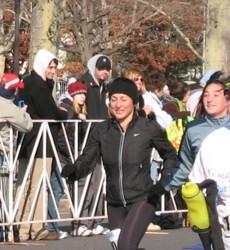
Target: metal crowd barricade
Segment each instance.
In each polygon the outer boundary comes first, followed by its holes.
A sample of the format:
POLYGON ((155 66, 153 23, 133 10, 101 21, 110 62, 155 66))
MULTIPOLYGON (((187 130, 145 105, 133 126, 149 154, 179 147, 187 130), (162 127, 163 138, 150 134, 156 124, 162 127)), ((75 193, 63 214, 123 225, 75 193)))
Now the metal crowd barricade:
MULTIPOLYGON (((7 150, 0 135, 0 142, 1 154, 3 155, 4 161, 3 159, 3 164, 0 168, 0 220, 1 234, 1 238, 5 238, 6 228, 8 222, 11 221, 12 210, 13 206, 13 191, 14 171, 14 167, 16 164, 16 162, 14 162, 13 151, 14 153, 14 137, 13 130, 11 127, 9 130, 9 150, 7 150)), ((5 119, 1 119, 0 122, 5 123, 5 119)), ((12 240, 10 234, 8 240, 12 240)))
POLYGON ((67 81, 61 80, 62 81, 57 81, 56 84, 56 91, 55 96, 56 94, 56 100, 59 100, 60 96, 65 93, 66 89, 67 81))
MULTIPOLYGON (((80 215, 83 208, 88 188, 90 184, 91 174, 87 176, 81 197, 78 197, 78 182, 74 182, 75 196, 72 198, 68 185, 64 179, 63 179, 64 188, 70 211, 70 215, 67 217, 61 215, 55 201, 49 178, 46 169, 46 144, 47 140, 50 140, 59 171, 61 171, 61 165, 57 150, 48 124, 57 122, 61 124, 61 128, 63 131, 67 146, 72 162, 77 158, 79 152, 78 139, 78 125, 83 121, 79 120, 65 120, 61 121, 47 120, 34 120, 34 123, 41 123, 41 125, 31 154, 28 163, 25 175, 17 199, 13 196, 15 192, 14 187, 15 173, 20 170, 20 159, 18 159, 24 137, 24 134, 21 138, 16 147, 15 148, 13 129, 10 127, 10 153, 4 152, 6 165, 5 168, 8 180, 0 185, 0 208, 1 206, 0 215, 0 226, 6 226, 9 228, 8 235, 8 241, 13 241, 13 225, 18 225, 28 223, 36 223, 59 222, 67 221, 71 222, 80 220, 97 219, 107 218, 106 209, 105 210, 105 214, 101 216, 96 216, 96 210, 101 192, 105 195, 105 173, 103 167, 100 183, 95 198, 91 214, 87 217, 81 217, 80 215), (43 146, 43 168, 42 175, 38 177, 38 187, 35 193, 35 197, 32 203, 30 212, 26 221, 15 221, 22 196, 30 171, 33 165, 33 161, 35 157, 35 154, 39 144, 42 140, 43 146), (43 192, 43 215, 41 219, 36 221, 32 221, 32 217, 36 203, 40 190, 43 192), (71 123, 75 123, 75 141, 74 152, 72 152, 68 139, 65 126, 66 122, 71 123), (47 198, 47 190, 49 191, 52 198, 57 215, 57 219, 47 219, 47 198), (17 163, 18 165, 18 171, 17 168, 17 163)), ((172 194, 173 205, 175 209, 171 211, 166 211, 164 205, 164 197, 162 197, 161 210, 157 213, 173 213, 184 212, 184 210, 178 210, 172 194)), ((102 122, 97 120, 87 120, 88 125, 84 139, 83 146, 81 150, 82 151, 86 143, 90 130, 92 124, 96 122, 102 122)), ((0 142, 3 146, 2 140, 0 135, 0 142)), ((2 176, 0 175, 1 181, 2 183, 2 176)))

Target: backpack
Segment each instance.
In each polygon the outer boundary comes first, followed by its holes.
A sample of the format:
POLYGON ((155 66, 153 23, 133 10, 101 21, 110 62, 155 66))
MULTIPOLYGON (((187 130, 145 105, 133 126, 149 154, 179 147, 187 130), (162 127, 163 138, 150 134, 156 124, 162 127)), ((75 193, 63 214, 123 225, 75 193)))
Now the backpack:
MULTIPOLYGON (((173 121, 166 129, 166 134, 168 139, 176 150, 178 152, 179 150, 181 141, 186 127, 188 123, 189 122, 195 119, 191 116, 187 116, 186 118, 180 118, 173 121)), ((180 112, 185 110, 182 102, 177 99, 177 103, 180 112)))

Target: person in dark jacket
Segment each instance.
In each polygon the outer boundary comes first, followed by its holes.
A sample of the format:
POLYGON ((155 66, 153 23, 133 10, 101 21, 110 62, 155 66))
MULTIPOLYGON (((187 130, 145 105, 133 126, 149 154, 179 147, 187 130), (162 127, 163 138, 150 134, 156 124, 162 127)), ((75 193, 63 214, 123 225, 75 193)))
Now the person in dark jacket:
MULTIPOLYGON (((66 93, 60 96, 60 106, 66 109, 68 113, 68 120, 74 119, 79 119, 83 121, 86 119, 87 110, 85 102, 87 92, 85 84, 84 84, 76 79, 72 82, 67 87, 68 94, 66 93)), ((58 135, 58 142, 57 144, 58 154, 61 166, 62 167, 66 164, 74 162, 75 148, 75 123, 71 122, 65 123, 65 131, 69 142, 68 146, 63 129, 60 129, 58 135)), ((60 173, 59 167, 55 159, 54 160, 52 166, 51 181, 51 185, 57 207, 59 207, 60 200, 64 193, 64 188, 60 173)), ((86 129, 87 124, 83 122, 78 124, 78 144, 79 150, 81 149, 86 129)), ((51 223, 48 223, 48 228, 49 232, 56 232, 60 234, 60 239, 66 238, 69 234, 60 230, 56 221, 51 223)), ((51 194, 49 194, 48 203, 48 214, 51 219, 57 219, 57 213, 54 206, 53 201, 51 194)))
POLYGON ((93 128, 82 155, 78 157, 74 164, 68 164, 64 166, 61 175, 65 178, 72 180, 77 180, 84 177, 92 171, 98 158, 102 157, 104 167, 106 174, 106 195, 109 225, 110 231, 108 237, 116 233, 117 238, 117 242, 112 242, 114 249, 123 250, 136 250, 147 228, 154 213, 154 206, 158 201, 157 191, 152 197, 153 190, 162 188, 161 181, 154 185, 150 176, 150 163, 152 148, 156 148, 162 158, 164 163, 164 167, 161 173, 161 180, 170 174, 176 160, 176 152, 167 139, 165 134, 160 127, 155 121, 150 121, 143 117, 138 117, 136 111, 136 105, 138 101, 138 91, 136 86, 132 80, 125 78, 117 78, 111 84, 109 88, 109 102, 112 118, 98 124, 93 128))
MULTIPOLYGON (((54 55, 45 49, 40 49, 36 54, 33 65, 33 69, 30 75, 24 79, 25 87, 18 92, 18 99, 19 101, 23 100, 28 107, 27 111, 30 115, 33 121, 45 119, 62 120, 67 119, 67 112, 58 108, 52 95, 54 85, 54 81, 53 79, 57 69, 58 61, 54 55)), ((20 157, 19 169, 17 183, 17 197, 20 192, 20 188, 24 188, 19 207, 19 211, 17 217, 18 221, 27 221, 33 204, 33 199, 35 198, 39 183, 43 170, 43 162, 45 159, 46 171, 49 178, 51 171, 51 165, 54 154, 48 134, 47 133, 46 158, 43 158, 43 140, 41 138, 33 159, 33 152, 36 140, 40 130, 41 124, 40 122, 34 122, 33 129, 28 133, 26 133, 22 146, 20 157), (31 159, 33 162, 25 187, 22 184, 27 172, 28 164, 31 159)), ((35 223, 31 224, 24 224, 20 225, 20 240, 26 240, 30 239, 34 240, 55 239, 59 237, 58 234, 50 234, 43 223, 35 223)), ((31 219, 34 221, 43 219, 43 192, 39 192, 36 204, 31 219)), ((49 127, 55 143, 57 138, 58 128, 58 124, 54 123, 49 123, 49 127)))
MULTIPOLYGON (((87 88, 87 96, 86 100, 87 112, 87 119, 99 120, 103 120, 108 118, 108 107, 106 102, 109 83, 109 79, 111 67, 111 63, 110 59, 106 56, 102 54, 97 54, 88 60, 87 67, 88 68, 85 74, 78 80, 85 84, 87 88)), ((93 206, 100 184, 102 176, 102 172, 101 159, 98 159, 98 162, 94 163, 98 166, 94 170, 91 177, 87 192, 86 198, 83 209, 82 214, 83 216, 88 217, 92 214, 93 206)), ((74 236, 87 236, 90 234, 98 235, 104 233, 106 229, 101 225, 102 219, 98 219, 96 220, 85 220, 81 222, 81 225, 78 223, 76 231, 75 228, 71 234, 74 236), (82 222, 84 227, 79 228, 79 226, 82 226, 82 222)), ((96 211, 96 216, 103 216, 103 193, 101 192, 98 203, 96 211)))
POLYGON ((86 84, 87 89, 87 93, 86 104, 88 112, 87 119, 104 119, 108 118, 108 108, 106 104, 106 95, 109 82, 108 77, 109 79, 111 67, 111 63, 110 59, 106 56, 102 54, 97 54, 88 60, 87 66, 88 70, 87 69, 86 73, 78 80, 86 84))

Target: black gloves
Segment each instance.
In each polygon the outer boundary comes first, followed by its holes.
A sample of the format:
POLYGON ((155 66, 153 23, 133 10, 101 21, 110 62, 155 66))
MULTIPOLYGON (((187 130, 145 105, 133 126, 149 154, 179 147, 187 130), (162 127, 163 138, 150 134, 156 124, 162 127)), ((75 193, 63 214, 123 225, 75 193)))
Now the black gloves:
POLYGON ((167 192, 161 184, 162 183, 158 182, 151 188, 149 195, 150 193, 150 196, 159 197, 167 192))
POLYGON ((149 195, 148 197, 150 202, 154 204, 156 204, 161 196, 167 192, 161 184, 162 183, 158 182, 156 184, 152 186, 151 190, 149 191, 149 195))
POLYGON ((76 167, 74 164, 66 164, 63 168, 61 174, 62 177, 65 178, 73 177, 75 175, 76 167))

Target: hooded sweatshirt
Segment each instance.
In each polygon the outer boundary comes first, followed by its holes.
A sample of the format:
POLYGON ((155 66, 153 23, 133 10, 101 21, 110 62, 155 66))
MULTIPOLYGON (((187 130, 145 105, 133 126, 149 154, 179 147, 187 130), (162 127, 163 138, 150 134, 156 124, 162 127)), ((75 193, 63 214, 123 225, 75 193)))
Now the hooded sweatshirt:
MULTIPOLYGON (((53 54, 48 51, 44 49, 40 49, 37 54, 34 61, 33 68, 30 75, 23 80, 25 84, 24 89, 19 90, 18 99, 23 100, 28 107, 27 110, 33 120, 41 119, 64 120, 67 118, 67 112, 63 111, 58 108, 54 99, 52 95, 53 85, 54 87, 54 80, 46 79, 45 72, 49 65, 52 60, 56 58, 53 54)), ((33 128, 31 132, 27 133, 24 140, 22 151, 22 155, 25 157, 30 155, 38 133, 40 127, 40 123, 35 123, 33 128)), ((54 141, 57 137, 58 128, 58 124, 51 123, 49 124, 54 141)), ((47 150, 47 156, 53 156, 52 148, 48 141, 47 150)), ((43 157, 41 142, 37 151, 36 157, 43 157)), ((46 139, 49 140, 49 138, 46 139)))
MULTIPOLYGON (((187 180, 188 182, 188 177, 192 169, 192 168, 202 144, 206 137, 214 131, 230 123, 230 117, 228 114, 222 118, 215 119, 207 115, 200 119, 195 120, 189 123, 181 143, 179 154, 179 160, 178 165, 174 168, 174 172, 170 175, 168 179, 164 184, 164 188, 168 191, 172 189, 172 188, 176 188, 182 186, 187 180)), ((216 145, 211 145, 214 146, 216 145)))
POLYGON ((40 49, 37 53, 34 60, 33 67, 34 70, 45 82, 46 80, 45 72, 49 65, 52 60, 57 58, 53 55, 53 54, 45 49, 40 49))
POLYGON ((87 71, 82 77, 82 78, 78 80, 81 81, 85 84, 86 84, 87 90, 87 96, 86 103, 88 115, 87 116, 88 119, 107 119, 108 117, 108 109, 106 103, 106 96, 108 84, 108 80, 107 80, 103 82, 99 82, 95 74, 96 67, 96 63, 99 57, 104 56, 106 56, 102 54, 98 54, 89 59, 87 66, 88 70, 87 71))
POLYGON ((108 57, 102 54, 98 54, 89 59, 88 64, 87 62, 87 67, 95 82, 98 86, 100 86, 99 82, 95 75, 96 66, 97 60, 100 58, 98 57, 104 56, 108 58, 110 60, 108 57))

